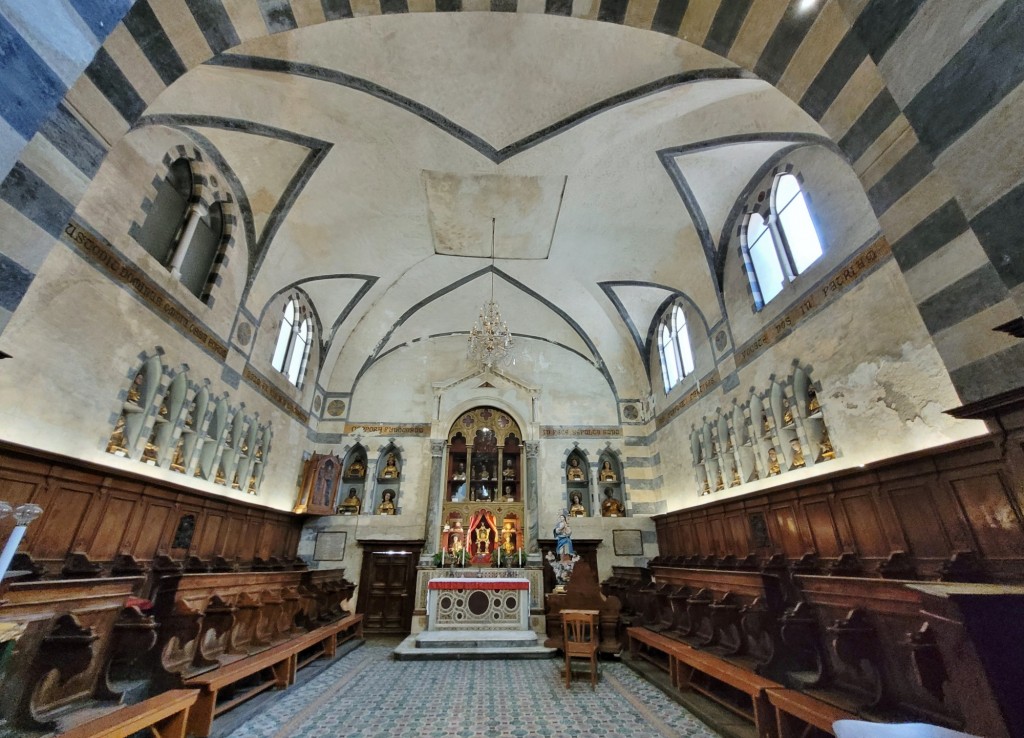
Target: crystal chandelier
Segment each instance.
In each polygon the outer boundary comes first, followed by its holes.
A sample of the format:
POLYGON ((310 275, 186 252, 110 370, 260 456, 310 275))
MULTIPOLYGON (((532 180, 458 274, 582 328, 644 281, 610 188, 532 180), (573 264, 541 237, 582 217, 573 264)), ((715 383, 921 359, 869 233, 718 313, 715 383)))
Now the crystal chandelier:
POLYGON ((494 267, 495 219, 492 218, 491 288, 490 299, 484 303, 477 320, 470 331, 467 355, 489 369, 496 365, 508 364, 512 358, 513 341, 511 333, 502 317, 497 303, 494 298, 494 267))

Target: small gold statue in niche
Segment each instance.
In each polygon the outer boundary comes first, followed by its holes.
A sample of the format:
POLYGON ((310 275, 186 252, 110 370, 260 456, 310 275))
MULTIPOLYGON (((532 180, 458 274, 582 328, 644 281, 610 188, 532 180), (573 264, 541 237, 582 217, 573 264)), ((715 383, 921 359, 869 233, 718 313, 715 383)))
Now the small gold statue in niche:
POLYGON ((805 467, 806 464, 801 446, 798 439, 792 439, 790 443, 792 454, 792 462, 790 466, 791 470, 805 467))
POLYGON ((770 432, 770 423, 766 412, 762 412, 761 418, 762 422, 763 433, 766 434, 770 432))
POLYGON ((357 494, 357 491, 355 487, 349 489, 348 495, 341 503, 339 507, 339 512, 344 515, 359 515, 361 508, 361 501, 357 494))
POLYGON ((794 418, 792 407, 790 408, 788 399, 782 399, 783 413, 783 427, 787 427, 793 424, 794 418))
POLYGON ((776 448, 770 448, 767 453, 768 459, 768 475, 769 477, 781 474, 781 470, 777 455, 776 448))
POLYGON ((733 469, 733 473, 731 482, 731 486, 738 486, 742 484, 742 481, 738 467, 733 469))
POLYGON ((394 491, 390 489, 383 490, 382 501, 377 508, 377 513, 381 515, 396 515, 396 507, 394 501, 394 491))
POLYGON ((836 457, 836 453, 830 439, 827 427, 823 427, 822 431, 822 435, 819 441, 819 454, 817 460, 819 462, 833 459, 836 457))
POLYGON ((568 511, 570 517, 586 517, 586 509, 582 503, 580 494, 574 491, 571 495, 571 504, 568 511))
POLYGON ((820 403, 815 388, 812 386, 808 386, 807 392, 808 402, 807 406, 808 414, 813 414, 821 409, 820 403))
POLYGON ((702 494, 707 495, 711 493, 709 482, 706 477, 703 483, 703 489, 702 494))
POLYGON ((604 498, 601 509, 603 517, 617 517, 625 515, 625 507, 618 499, 613 496, 613 491, 610 487, 604 489, 605 500, 604 498))
POLYGON ((365 465, 360 458, 355 458, 350 464, 344 475, 347 478, 355 478, 362 479, 365 475, 365 465))
POLYGON ((603 482, 608 481, 617 481, 617 476, 614 470, 613 470, 609 461, 605 460, 599 473, 599 481, 603 482))
POLYGON ((567 470, 567 477, 568 481, 585 481, 584 471, 579 467, 579 458, 573 457, 570 461, 570 465, 567 470))
POLYGON ((393 453, 389 453, 386 458, 386 463, 379 477, 381 479, 397 479, 400 473, 397 464, 395 456, 393 453))
POLYGON ((721 469, 716 470, 716 482, 715 491, 722 491, 725 487, 724 481, 721 469))
POLYGON ((477 555, 484 555, 488 553, 490 548, 491 531, 485 524, 481 523, 481 525, 476 529, 474 534, 476 547, 476 551, 477 555))
POLYGON ((501 546, 506 555, 512 554, 516 549, 516 532, 513 530, 511 521, 504 521, 501 533, 501 546))

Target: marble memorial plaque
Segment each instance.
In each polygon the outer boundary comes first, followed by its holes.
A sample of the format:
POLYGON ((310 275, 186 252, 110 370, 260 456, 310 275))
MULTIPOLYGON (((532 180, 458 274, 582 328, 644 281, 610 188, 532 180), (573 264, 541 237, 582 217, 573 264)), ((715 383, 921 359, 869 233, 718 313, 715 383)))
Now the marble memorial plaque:
POLYGON ((344 559, 344 555, 347 537, 347 531, 320 531, 317 536, 314 553, 314 559, 320 561, 340 561, 344 559))
POLYGON ((616 556, 643 556, 643 549, 642 534, 640 530, 634 529, 612 530, 614 551, 616 556))

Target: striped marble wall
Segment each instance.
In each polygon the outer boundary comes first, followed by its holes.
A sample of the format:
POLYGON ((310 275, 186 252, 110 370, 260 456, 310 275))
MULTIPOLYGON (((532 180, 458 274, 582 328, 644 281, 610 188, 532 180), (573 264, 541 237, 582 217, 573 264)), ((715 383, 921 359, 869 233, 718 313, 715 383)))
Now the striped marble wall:
POLYGON ((1020 319, 1024 302, 1024 256, 1017 245, 1024 222, 1024 135, 1024 0, 953 2, 946 0, 820 0, 807 10, 803 0, 236 0, 21 0, 0 4, 0 172, 7 174, 0 187, 0 331, 7 323, 107 151, 167 86, 189 69, 246 40, 327 21, 383 13, 473 11, 546 13, 628 25, 680 37, 724 56, 775 85, 821 123, 849 159, 868 194, 925 321, 964 401, 977 400, 1023 384, 1024 343, 992 327, 1020 319))

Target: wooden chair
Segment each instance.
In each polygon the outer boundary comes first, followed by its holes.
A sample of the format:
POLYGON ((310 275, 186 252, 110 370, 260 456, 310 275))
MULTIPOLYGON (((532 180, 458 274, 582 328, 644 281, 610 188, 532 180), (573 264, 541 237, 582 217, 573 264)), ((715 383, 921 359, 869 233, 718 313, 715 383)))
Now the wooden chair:
POLYGON ((598 624, 599 610, 573 610, 561 610, 563 633, 563 648, 565 656, 565 669, 566 687, 570 688, 572 676, 572 658, 589 658, 590 668, 592 689, 596 689, 597 673, 597 655, 599 644, 598 624))

